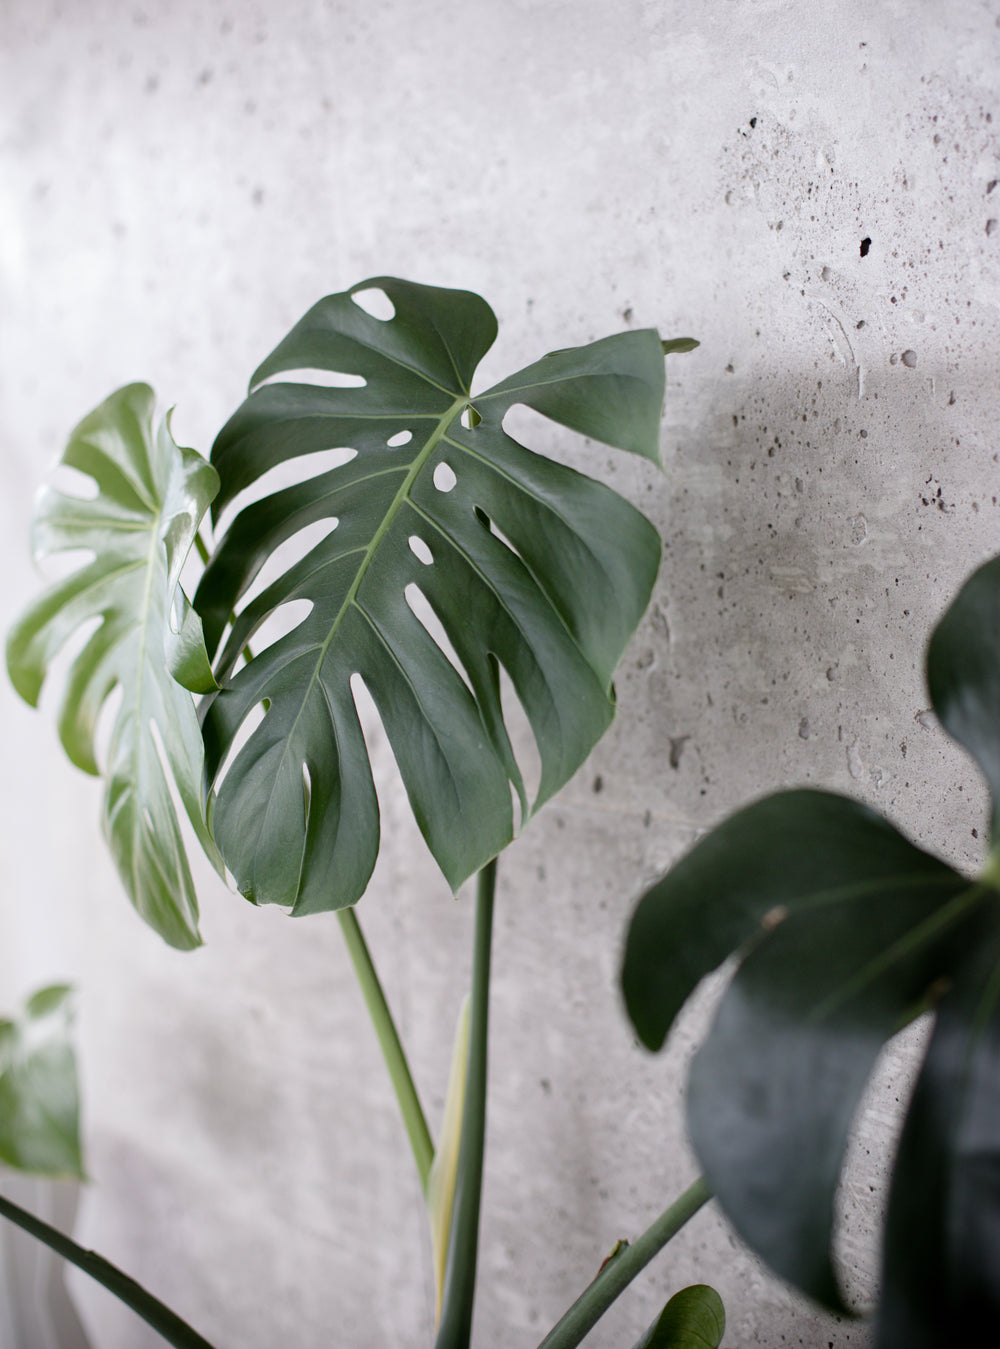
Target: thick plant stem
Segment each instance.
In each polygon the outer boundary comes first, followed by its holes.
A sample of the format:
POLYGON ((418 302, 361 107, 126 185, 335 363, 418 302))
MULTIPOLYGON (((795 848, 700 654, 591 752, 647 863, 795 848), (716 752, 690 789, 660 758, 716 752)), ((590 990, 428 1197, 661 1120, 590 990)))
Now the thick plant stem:
POLYGON ((596 1277, 539 1345, 539 1349, 575 1349, 609 1307, 647 1264, 712 1196, 704 1177, 700 1177, 661 1214, 643 1234, 608 1260, 596 1277))
POLYGON ((434 1349, 468 1349, 471 1338, 485 1144, 488 1052, 489 981, 497 863, 495 858, 479 874, 477 886, 469 1031, 469 1050, 458 1165, 441 1315, 434 1349))
POLYGON ((433 1142, 401 1042, 354 908, 350 907, 337 912, 350 957, 383 1054, 412 1150, 423 1192, 426 1196, 429 1173, 434 1156, 433 1142))
POLYGON ((134 1311, 176 1349, 212 1349, 211 1344, 133 1279, 101 1256, 78 1245, 64 1234, 7 1199, 0 1196, 0 1214, 26 1231, 65 1259, 82 1270, 134 1311))

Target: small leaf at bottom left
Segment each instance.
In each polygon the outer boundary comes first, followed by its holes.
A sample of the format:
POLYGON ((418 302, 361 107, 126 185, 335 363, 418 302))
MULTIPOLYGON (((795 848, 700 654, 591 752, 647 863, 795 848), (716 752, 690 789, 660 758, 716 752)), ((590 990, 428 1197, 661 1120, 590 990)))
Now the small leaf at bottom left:
POLYGON ((32 996, 17 1019, 0 1020, 0 1163, 22 1171, 53 1176, 84 1177, 79 1128, 79 1096, 75 1058, 70 1036, 72 1020, 72 990, 61 985, 44 988, 32 996))

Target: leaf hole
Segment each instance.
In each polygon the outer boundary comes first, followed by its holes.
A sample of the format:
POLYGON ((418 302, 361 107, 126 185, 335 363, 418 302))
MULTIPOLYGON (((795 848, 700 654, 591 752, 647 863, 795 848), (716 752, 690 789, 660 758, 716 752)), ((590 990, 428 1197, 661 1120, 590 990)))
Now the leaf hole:
MULTIPOLYGON (((565 435, 553 420, 523 403, 516 403, 509 407, 502 420, 503 431, 518 444, 566 463, 570 452, 565 435)), ((579 461, 579 448, 573 450, 575 457, 579 461)))
POLYGON ((476 511, 477 517, 487 530, 495 537, 516 557, 523 562, 524 560, 519 550, 497 525, 495 521, 477 506, 476 511))
POLYGON ((351 293, 351 299, 356 305, 371 317, 384 322, 392 320, 395 316, 395 308, 391 300, 385 291, 378 287, 370 287, 351 293))
POLYGON ((308 764, 302 763, 303 795, 304 819, 308 823, 310 812, 312 789, 311 777, 308 764))
POLYGON ((293 383, 333 388, 361 388, 366 386, 367 380, 361 375, 350 372, 309 367, 303 367, 290 370, 283 370, 261 381, 255 388, 259 388, 274 384, 293 383))
POLYGON ((250 709, 239 726, 229 745, 213 781, 213 791, 217 792, 226 778, 233 764, 254 733, 262 723, 266 714, 265 704, 263 700, 250 709))
POLYGON ((317 521, 299 530, 276 547, 271 553, 240 600, 239 609, 240 613, 272 584, 292 567, 317 548, 339 525, 338 517, 317 521))
MULTIPOLYGON (((89 615, 72 630, 66 640, 50 661, 40 695, 39 705, 43 712, 49 713, 53 700, 63 701, 66 685, 76 661, 93 637, 106 624, 103 615, 89 615)), ((120 702, 121 694, 119 685, 115 682, 113 688, 118 690, 116 702, 120 702)), ((103 708, 98 721, 99 730, 103 719, 103 708)), ((100 743, 106 743, 106 735, 100 743)), ((108 697, 113 692, 109 688, 108 697)))
POLYGON ((297 456, 274 466, 258 477, 227 504, 214 527, 214 539, 220 540, 237 515, 249 505, 272 495, 280 490, 308 482, 347 464, 357 457, 357 450, 352 447, 340 446, 297 456))
POLYGON ((59 463, 48 477, 49 484, 57 492, 72 499, 88 501, 97 499, 99 492, 98 483, 92 476, 65 463, 59 463))
POLYGON ((124 697, 124 691, 120 682, 116 681, 106 695, 97 718, 93 739, 95 759, 104 774, 109 758, 109 749, 124 697))
MULTIPOLYGON (((541 758, 536 739, 525 709, 518 695, 512 680, 504 667, 500 665, 499 672, 501 705, 503 718, 514 756, 521 773, 527 799, 531 803, 537 796, 541 781, 541 758)), ((521 830, 528 821, 520 815, 520 804, 514 791, 514 797, 517 810, 517 830, 521 830)))
POLYGON ((404 596, 407 604, 414 616, 460 677, 471 694, 472 688, 468 675, 453 646, 443 625, 427 599, 416 583, 411 583, 405 587, 404 596))
POLYGON ((51 582, 63 580, 91 564, 95 559, 96 554, 92 549, 68 548, 39 555, 36 559, 36 564, 40 573, 45 580, 51 582))
POLYGON ((411 535, 408 540, 409 546, 414 555, 419 561, 425 565, 432 565, 434 560, 431 550, 425 541, 416 535, 411 535))
POLYGON ((257 627, 253 635, 252 644, 256 654, 271 647, 303 624, 308 618, 314 606, 312 601, 305 599, 294 599, 281 604, 270 610, 263 622, 257 627))
POLYGON ((405 429, 396 433, 387 440, 387 446, 394 448, 403 446, 407 444, 413 439, 413 435, 412 431, 405 429))
POLYGON ((436 489, 443 493, 447 493, 453 490, 457 482, 457 477, 451 466, 447 463, 442 461, 436 465, 433 474, 433 483, 436 489))

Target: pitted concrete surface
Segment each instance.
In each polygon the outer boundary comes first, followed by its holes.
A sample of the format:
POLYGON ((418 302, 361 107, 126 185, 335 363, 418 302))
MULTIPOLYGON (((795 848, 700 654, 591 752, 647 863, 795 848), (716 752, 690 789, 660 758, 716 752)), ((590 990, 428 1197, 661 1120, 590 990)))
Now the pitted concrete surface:
MULTIPOLYGON (((710 1011, 710 989, 656 1060, 635 1047, 615 991, 622 935, 635 894, 708 827, 751 796, 804 782, 855 793, 964 867, 982 860, 985 799, 975 770, 935 726, 921 674, 926 635, 964 575, 1000 545, 996 364, 1000 267, 1000 24, 995 5, 719 0, 695 7, 674 0, 322 3, 7 1, 0 16, 0 424, 5 627, 36 589, 25 542, 32 496, 75 421, 119 384, 145 378, 175 411, 177 438, 206 452, 258 361, 315 299, 376 273, 479 290, 497 310, 502 331, 481 375, 495 380, 545 352, 637 325, 702 340, 695 354, 669 358, 663 474, 541 423, 532 442, 607 480, 647 511, 666 539, 653 603, 618 674, 619 720, 576 778, 502 861, 497 925, 491 1117, 475 1344, 531 1348, 591 1277, 617 1238, 636 1235, 697 1172, 684 1140, 681 1081, 710 1011)), ((68 766, 55 745, 53 687, 39 718, 5 689, 0 1005, 49 978, 78 984, 90 1186, 76 1234, 128 1268, 223 1349, 430 1344, 433 1294, 418 1186, 334 920, 256 912, 203 872, 206 949, 188 957, 169 951, 131 915, 97 833, 99 789, 68 766)), ((436 1126, 467 967, 470 896, 452 901, 410 822, 383 735, 372 726, 385 843, 362 914, 436 1126)), ((696 1279, 718 1285, 728 1308, 727 1346, 864 1346, 864 1326, 820 1315, 768 1276, 711 1208, 698 1216, 587 1340, 598 1349, 633 1343, 671 1292, 696 1279)), ((863 1111, 840 1201, 845 1282, 856 1300, 871 1302, 890 1137, 912 1072, 914 1044, 889 1050, 863 1111)), ((95 1345, 141 1349, 160 1342, 84 1279, 70 1284, 95 1345)))

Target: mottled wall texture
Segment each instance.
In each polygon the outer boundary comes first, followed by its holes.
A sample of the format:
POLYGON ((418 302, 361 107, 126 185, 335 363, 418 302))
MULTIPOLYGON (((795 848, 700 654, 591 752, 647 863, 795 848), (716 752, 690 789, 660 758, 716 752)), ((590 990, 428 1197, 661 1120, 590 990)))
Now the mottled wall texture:
MULTIPOLYGON (((36 589, 25 537, 33 495, 75 421, 119 384, 144 378, 175 411, 177 439, 206 451, 257 362, 314 300, 384 273, 480 291, 499 313, 501 337, 482 374, 495 379, 548 351, 637 325, 701 338, 695 354, 671 359, 662 442, 666 473, 541 425, 535 443, 606 479, 648 512, 666 540, 655 598, 618 675, 619 719, 586 766, 508 852, 500 874, 490 1126, 476 1344, 533 1347, 619 1238, 636 1234, 697 1172, 684 1138, 681 1081, 712 1000, 710 989, 659 1059, 635 1046, 616 992, 623 928, 638 890, 732 807, 770 788, 807 782, 853 793, 887 811, 914 837, 969 866, 982 857, 983 797, 976 775, 929 715, 921 664, 927 632, 966 573, 1000 546, 996 357, 1000 344, 1000 8, 995 0, 706 0, 284 0, 4 0, 0 7, 0 425, 4 627, 36 589)), ((51 712, 34 714, 3 689, 0 1005, 47 979, 77 984, 89 1166, 76 1235, 124 1264, 223 1348, 427 1345, 433 1308, 421 1201, 393 1104, 334 920, 256 911, 204 872, 204 950, 170 952, 130 912, 96 832, 100 790, 60 757, 51 712)), ((436 1126, 468 960, 470 896, 452 900, 411 823, 382 733, 371 728, 386 843, 362 912, 436 1126)), ((818 1315, 766 1274, 711 1207, 700 1214, 591 1337, 597 1349, 631 1344, 671 1290, 696 1279, 717 1283, 730 1311, 726 1345, 864 1346, 864 1326, 818 1315)), ((859 1302, 872 1299, 888 1144, 914 1044, 887 1053, 867 1103, 841 1197, 845 1275, 859 1302)), ((106 1349, 144 1349, 158 1342, 82 1278, 69 1284, 92 1341, 106 1349)))

